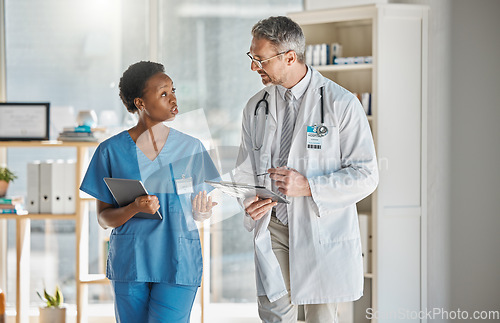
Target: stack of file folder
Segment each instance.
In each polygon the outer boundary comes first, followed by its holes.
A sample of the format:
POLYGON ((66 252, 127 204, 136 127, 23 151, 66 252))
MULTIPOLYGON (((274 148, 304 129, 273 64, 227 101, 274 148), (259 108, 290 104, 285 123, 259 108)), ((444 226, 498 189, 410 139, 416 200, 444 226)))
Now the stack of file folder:
POLYGON ((45 162, 36 161, 28 163, 27 168, 27 197, 26 208, 29 213, 62 214, 74 214, 76 209, 75 199, 76 185, 76 165, 74 161, 66 161, 62 160, 50 161, 43 161, 45 162))
POLYGON ((64 128, 60 134, 57 140, 62 141, 85 141, 94 142, 99 141, 106 129, 98 128, 92 128, 88 126, 80 126, 74 127, 64 128))
POLYGON ((24 200, 22 196, 19 196, 15 197, 6 197, 0 198, 0 214, 17 214, 21 215, 27 213, 24 209, 23 202, 24 204, 24 200))

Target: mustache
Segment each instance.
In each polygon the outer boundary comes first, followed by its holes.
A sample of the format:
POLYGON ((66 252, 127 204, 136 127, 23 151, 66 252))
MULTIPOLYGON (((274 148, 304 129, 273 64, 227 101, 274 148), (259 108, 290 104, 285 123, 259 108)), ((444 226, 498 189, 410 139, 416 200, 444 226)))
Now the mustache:
POLYGON ((266 71, 262 69, 261 70, 260 72, 259 70, 259 74, 262 75, 262 74, 270 78, 270 77, 266 71))

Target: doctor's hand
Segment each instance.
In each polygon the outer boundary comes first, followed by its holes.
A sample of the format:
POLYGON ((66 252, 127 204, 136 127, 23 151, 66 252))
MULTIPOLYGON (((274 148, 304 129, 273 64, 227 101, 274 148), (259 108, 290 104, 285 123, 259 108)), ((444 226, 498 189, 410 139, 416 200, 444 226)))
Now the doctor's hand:
POLYGON ((308 196, 312 196, 309 183, 306 177, 301 174, 296 170, 288 167, 280 167, 276 168, 272 168, 268 170, 271 179, 274 180, 277 187, 280 192, 287 196, 293 197, 308 196))
POLYGON ((271 199, 267 199, 261 200, 256 196, 247 198, 243 201, 246 213, 254 220, 258 220, 261 218, 275 206, 277 205, 277 202, 273 202, 271 199))
POLYGON ((203 191, 198 193, 194 198, 192 202, 193 217, 197 221, 203 221, 209 218, 212 214, 212 208, 219 203, 215 202, 212 202, 212 198, 211 196, 207 198, 207 192, 203 191))
POLYGON ((134 202, 134 206, 137 210, 137 213, 142 212, 152 214, 159 210, 160 207, 158 198, 154 195, 143 195, 145 196, 140 196, 136 198, 134 202))

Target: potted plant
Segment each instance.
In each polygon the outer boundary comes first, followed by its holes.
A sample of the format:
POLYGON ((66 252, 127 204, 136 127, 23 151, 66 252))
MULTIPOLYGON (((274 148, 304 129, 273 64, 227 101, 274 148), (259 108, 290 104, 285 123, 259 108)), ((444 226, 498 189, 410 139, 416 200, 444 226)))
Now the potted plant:
POLYGON ((17 178, 17 176, 13 173, 6 167, 0 167, 0 197, 4 197, 6 194, 8 186, 10 182, 17 178))
POLYGON ((37 293, 40 299, 45 303, 44 306, 40 306, 39 309, 40 313, 39 320, 40 323, 65 323, 66 319, 66 309, 63 305, 63 296, 59 286, 56 286, 55 292, 53 296, 47 293, 46 289, 44 289, 44 294, 43 298, 37 290, 37 293))

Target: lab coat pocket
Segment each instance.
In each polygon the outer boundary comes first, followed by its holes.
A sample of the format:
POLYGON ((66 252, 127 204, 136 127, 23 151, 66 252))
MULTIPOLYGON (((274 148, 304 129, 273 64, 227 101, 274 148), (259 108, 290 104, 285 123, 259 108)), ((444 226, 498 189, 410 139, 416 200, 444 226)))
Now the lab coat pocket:
POLYGON ((137 276, 135 250, 135 239, 134 235, 126 234, 128 235, 111 235, 110 237, 109 250, 107 262, 107 277, 112 280, 125 281, 134 281, 137 276))
POLYGON ((201 282, 202 270, 202 262, 201 245, 199 239, 192 239, 179 237, 177 247, 177 258, 176 283, 182 285, 199 286, 201 282))
POLYGON ((305 146, 307 162, 307 176, 319 176, 339 168, 341 155, 340 153, 339 132, 337 127, 333 125, 326 125, 328 132, 324 137, 318 137, 313 133, 307 132, 305 146))
POLYGON ((316 221, 318 230, 319 242, 321 244, 327 244, 359 238, 359 227, 358 225, 356 211, 353 212, 350 207, 336 211, 323 215, 320 217, 314 217, 316 221))

